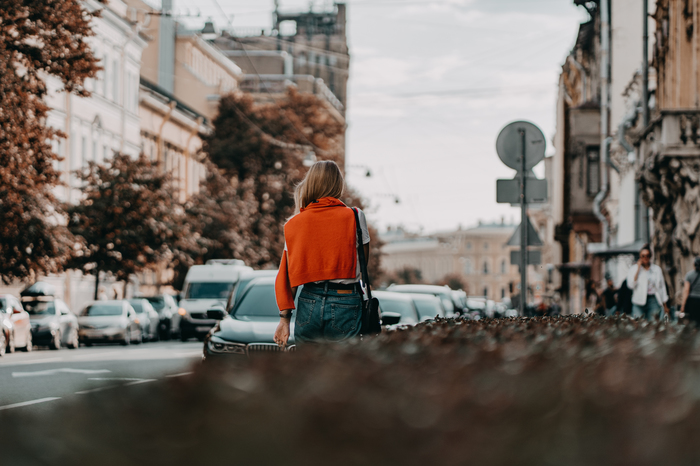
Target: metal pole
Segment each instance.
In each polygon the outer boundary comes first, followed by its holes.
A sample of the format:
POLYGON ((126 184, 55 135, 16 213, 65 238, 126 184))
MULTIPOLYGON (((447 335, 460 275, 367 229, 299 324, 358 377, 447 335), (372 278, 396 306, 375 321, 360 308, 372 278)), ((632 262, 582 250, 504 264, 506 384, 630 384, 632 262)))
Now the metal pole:
POLYGON ((521 180, 521 190, 520 194, 521 208, 521 223, 520 227, 521 239, 521 265, 520 263, 521 281, 520 314, 524 317, 527 297, 527 267, 528 263, 527 250, 527 210, 526 187, 527 174, 526 169, 526 137, 524 129, 520 129, 519 132, 521 136, 522 145, 521 150, 521 168, 520 172, 521 180))
POLYGON ((648 43, 649 39, 648 34, 648 0, 643 0, 643 51, 642 64, 643 78, 642 95, 643 117, 643 127, 645 130, 649 123, 648 86, 649 86, 648 65, 648 43))

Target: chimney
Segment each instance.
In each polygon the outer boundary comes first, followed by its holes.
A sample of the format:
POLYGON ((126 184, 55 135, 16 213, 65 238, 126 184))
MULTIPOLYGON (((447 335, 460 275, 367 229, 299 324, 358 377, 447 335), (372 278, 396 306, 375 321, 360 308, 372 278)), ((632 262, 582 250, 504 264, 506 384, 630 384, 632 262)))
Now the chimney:
POLYGON ((217 36, 216 30, 213 23, 210 18, 205 23, 204 27, 201 32, 201 37, 205 40, 209 41, 214 40, 217 36))

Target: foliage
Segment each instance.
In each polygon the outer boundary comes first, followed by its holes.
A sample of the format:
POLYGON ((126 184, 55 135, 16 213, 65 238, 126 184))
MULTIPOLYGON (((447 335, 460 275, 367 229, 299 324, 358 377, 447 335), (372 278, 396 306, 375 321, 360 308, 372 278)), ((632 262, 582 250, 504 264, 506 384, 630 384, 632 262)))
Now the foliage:
POLYGON ((439 285, 446 285, 450 288, 454 290, 463 290, 467 291, 467 286, 464 282, 462 276, 458 274, 449 274, 439 280, 434 284, 439 285))
POLYGON ((185 220, 184 210, 174 199, 168 175, 163 173, 157 163, 149 161, 143 154, 137 160, 123 154, 115 154, 113 159, 100 166, 90 161, 88 168, 79 175, 84 184, 83 191, 84 195, 79 204, 66 207, 70 217, 69 228, 73 234, 84 239, 86 246, 84 250, 70 261, 69 266, 88 272, 96 270, 111 272, 120 280, 126 280, 129 275, 155 266, 165 259, 183 255, 183 251, 195 248, 186 241, 197 237, 185 220))
POLYGON ((52 191, 60 181, 55 165, 59 158, 52 150, 50 142, 63 134, 46 126, 45 120, 49 109, 44 101, 47 91, 46 78, 57 78, 66 91, 85 96, 89 95, 83 86, 85 78, 93 77, 98 69, 94 58, 85 39, 93 34, 90 25, 91 18, 98 14, 85 11, 78 0, 46 0, 42 1, 4 0, 0 9, 0 220, 0 278, 5 282, 59 271, 71 252, 73 241, 64 225, 65 220, 52 191))
POLYGON ((422 272, 420 269, 411 267, 405 267, 387 275, 386 279, 388 283, 399 284, 420 284, 424 283, 422 276, 422 272))
MULTIPOLYGON (((334 119, 326 109, 323 102, 312 94, 300 93, 290 87, 285 97, 274 103, 255 103, 251 95, 242 93, 232 94, 221 99, 218 117, 214 121, 215 132, 204 138, 203 150, 211 161, 222 169, 222 173, 208 180, 205 192, 215 194, 228 177, 225 190, 235 196, 227 206, 225 196, 216 202, 221 209, 218 213, 229 216, 218 220, 235 228, 230 237, 223 229, 215 225, 214 217, 208 220, 198 214, 204 223, 213 226, 202 235, 212 240, 213 249, 206 251, 211 256, 241 258, 254 267, 278 266, 284 246, 283 225, 294 212, 293 189, 304 176, 306 169, 302 162, 307 152, 293 146, 282 147, 265 135, 272 135, 276 140, 291 144, 316 146, 319 158, 339 161, 344 125, 334 119), (243 225, 234 225, 243 219, 243 225)), ((206 213, 207 209, 199 208, 200 212, 206 213)))
POLYGON ((568 316, 562 317, 469 320, 441 319, 387 332, 376 338, 302 347, 295 353, 264 354, 247 362, 230 357, 219 365, 196 367, 194 375, 141 386, 98 392, 30 418, 21 409, 3 412, 3 424, 13 426, 0 439, 3 456, 11 464, 35 464, 49 461, 52 465, 99 464, 105 465, 138 464, 147 456, 155 465, 216 464, 356 465, 361 464, 394 465, 695 465, 700 454, 700 404, 697 393, 699 334, 693 327, 620 318, 568 316), (279 421, 284 419, 284 435, 279 435, 279 421), (37 439, 53 439, 37 448, 37 439), (168 441, 153 442, 152 433, 168 441))

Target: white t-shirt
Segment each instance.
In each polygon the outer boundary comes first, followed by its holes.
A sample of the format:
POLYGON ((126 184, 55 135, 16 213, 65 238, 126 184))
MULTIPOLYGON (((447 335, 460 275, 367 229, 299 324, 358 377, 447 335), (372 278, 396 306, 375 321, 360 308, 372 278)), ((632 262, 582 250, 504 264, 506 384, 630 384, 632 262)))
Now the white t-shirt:
MULTIPOLYGON (((368 229, 365 215, 361 209, 357 209, 359 221, 362 233, 362 240, 363 244, 368 244, 370 241, 370 237, 368 229)), ((357 258, 356 277, 353 279, 339 279, 329 280, 330 282, 344 284, 350 284, 359 282, 361 279, 361 270, 360 265, 359 254, 358 253, 357 258)), ((288 249, 285 241, 284 251, 288 249)), ((356 248, 357 246, 357 239, 356 241, 356 248)))

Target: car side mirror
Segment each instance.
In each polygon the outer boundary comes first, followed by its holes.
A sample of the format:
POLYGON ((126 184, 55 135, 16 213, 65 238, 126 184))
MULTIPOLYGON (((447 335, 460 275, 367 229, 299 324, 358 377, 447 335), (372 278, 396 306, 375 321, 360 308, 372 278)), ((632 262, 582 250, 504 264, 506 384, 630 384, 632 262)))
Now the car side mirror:
POLYGON ((219 305, 215 305, 207 311, 207 316, 209 319, 218 320, 223 320, 226 314, 224 309, 223 306, 219 305))
POLYGON ((401 319, 401 314, 392 312, 383 312, 381 316, 382 324, 383 325, 394 325, 399 323, 401 319))

